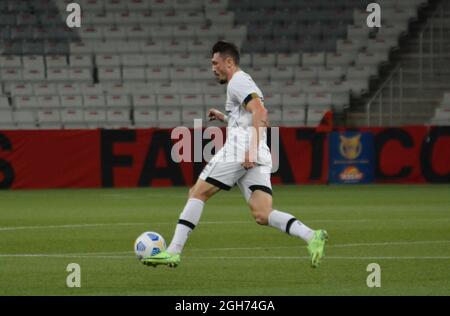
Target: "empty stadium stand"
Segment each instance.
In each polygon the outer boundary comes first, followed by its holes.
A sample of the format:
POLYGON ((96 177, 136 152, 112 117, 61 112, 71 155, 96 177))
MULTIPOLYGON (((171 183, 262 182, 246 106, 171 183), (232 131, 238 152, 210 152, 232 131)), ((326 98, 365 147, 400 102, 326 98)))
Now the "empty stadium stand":
POLYGON ((265 103, 270 112, 272 124, 283 126, 313 126, 319 122, 322 114, 331 109, 337 113, 342 113, 349 108, 352 98, 359 98, 369 91, 371 78, 378 77, 380 66, 389 61, 391 50, 398 46, 398 38, 408 30, 409 22, 417 17, 418 9, 425 0, 392 0, 378 1, 383 7, 383 26, 380 30, 367 28, 367 0, 79 0, 82 10, 82 28, 70 28, 65 25, 66 6, 71 0, 0 0, 0 129, 170 127, 181 125, 191 126, 194 118, 204 118, 207 106, 221 107, 225 100, 225 87, 214 82, 210 68, 210 50, 213 43, 220 39, 231 40, 242 48, 241 67, 255 78, 265 95, 265 103))

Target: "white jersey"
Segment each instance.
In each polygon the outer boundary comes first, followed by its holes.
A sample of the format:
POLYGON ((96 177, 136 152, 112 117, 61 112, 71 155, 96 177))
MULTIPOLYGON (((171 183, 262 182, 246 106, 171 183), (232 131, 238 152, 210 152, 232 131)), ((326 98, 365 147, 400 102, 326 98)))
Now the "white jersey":
MULTIPOLYGON (((246 110, 246 106, 254 97, 259 97, 263 103, 264 98, 262 93, 253 80, 250 75, 241 70, 234 74, 227 87, 227 97, 225 107, 228 117, 227 139, 223 149, 227 162, 236 158, 243 162, 243 154, 248 151, 251 132, 253 125, 253 119, 252 114, 246 110)), ((267 141, 266 128, 264 128, 258 150, 257 164, 271 166, 272 164, 270 151, 267 145, 267 141)))

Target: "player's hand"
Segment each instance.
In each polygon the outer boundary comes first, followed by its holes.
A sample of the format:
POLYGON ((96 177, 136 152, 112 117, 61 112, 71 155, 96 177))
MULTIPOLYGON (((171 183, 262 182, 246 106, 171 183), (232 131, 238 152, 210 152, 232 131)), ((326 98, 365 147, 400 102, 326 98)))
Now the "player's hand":
MULTIPOLYGON (((245 159, 244 163, 240 164, 244 167, 244 169, 248 170, 253 168, 257 165, 256 164, 255 162, 250 160, 250 156, 249 152, 246 152, 245 155, 245 159)), ((254 157, 256 157, 255 155, 254 157)))
POLYGON ((220 120, 220 121, 224 121, 224 119, 225 115, 221 112, 218 110, 214 108, 213 108, 208 111, 208 115, 209 121, 220 120))

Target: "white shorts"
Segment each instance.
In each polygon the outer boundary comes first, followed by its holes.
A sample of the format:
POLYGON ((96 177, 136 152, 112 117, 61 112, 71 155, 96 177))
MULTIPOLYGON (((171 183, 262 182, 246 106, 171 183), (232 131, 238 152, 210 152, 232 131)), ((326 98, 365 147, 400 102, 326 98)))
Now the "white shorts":
POLYGON ((242 167, 241 163, 237 162, 220 162, 222 161, 215 162, 213 159, 203 170, 200 175, 199 178, 223 190, 230 190, 237 183, 247 202, 250 198, 252 193, 256 190, 260 190, 269 194, 272 195, 272 189, 270 177, 271 177, 271 167, 260 165, 247 170, 242 167))

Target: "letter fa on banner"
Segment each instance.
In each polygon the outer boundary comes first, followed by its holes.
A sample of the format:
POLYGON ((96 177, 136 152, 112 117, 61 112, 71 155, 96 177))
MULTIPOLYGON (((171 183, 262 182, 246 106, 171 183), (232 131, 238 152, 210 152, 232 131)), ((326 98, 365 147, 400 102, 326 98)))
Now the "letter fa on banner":
POLYGON ((367 272, 371 272, 367 278, 366 283, 369 288, 380 288, 381 286, 381 268, 379 264, 376 263, 372 263, 367 266, 367 272))
POLYGON ((81 287, 81 269, 79 264, 75 263, 70 263, 69 265, 68 263, 66 270, 68 272, 72 272, 67 276, 66 281, 66 283, 67 287, 72 288, 76 287, 79 288, 81 287))
POLYGON ((75 27, 80 28, 81 26, 81 8, 79 4, 75 3, 71 3, 67 5, 66 10, 67 12, 71 12, 68 16, 66 20, 66 24, 69 28, 73 28, 75 27))
POLYGON ((377 3, 370 3, 367 7, 366 12, 372 12, 368 15, 366 23, 367 22, 367 27, 373 28, 375 27, 380 28, 381 26, 381 6, 377 3))

